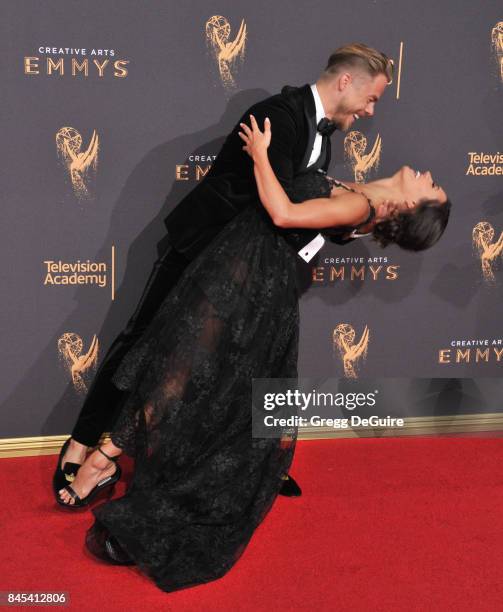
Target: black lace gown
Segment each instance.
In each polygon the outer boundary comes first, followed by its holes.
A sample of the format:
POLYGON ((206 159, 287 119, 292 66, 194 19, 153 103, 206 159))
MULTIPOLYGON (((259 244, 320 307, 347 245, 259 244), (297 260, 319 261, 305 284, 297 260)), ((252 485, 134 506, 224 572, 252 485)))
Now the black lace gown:
MULTIPOLYGON (((107 502, 93 509, 95 522, 86 535, 92 541, 106 527, 142 571, 166 592, 215 580, 225 574, 241 556, 255 529, 269 512, 292 462, 297 436, 296 429, 279 439, 253 438, 251 430, 251 383, 253 377, 297 377, 299 322, 296 253, 273 224, 260 201, 230 221, 203 252, 191 262, 173 289, 168 293, 143 335, 123 358, 112 379, 116 387, 130 391, 111 435, 112 442, 135 460, 133 478, 124 496, 107 502)), ((305 175, 296 182, 296 200, 329 195, 331 184, 319 173, 315 178, 305 175)))

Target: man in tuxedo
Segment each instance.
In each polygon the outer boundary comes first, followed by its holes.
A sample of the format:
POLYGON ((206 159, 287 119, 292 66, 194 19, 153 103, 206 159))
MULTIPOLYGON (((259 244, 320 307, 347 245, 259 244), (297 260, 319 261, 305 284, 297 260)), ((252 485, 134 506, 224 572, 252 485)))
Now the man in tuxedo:
MULTIPOLYGON (((55 492, 72 481, 85 458, 87 449, 97 445, 103 432, 111 429, 117 418, 126 392, 116 388, 110 380, 121 359, 146 327, 161 302, 180 277, 185 268, 232 218, 258 197, 252 160, 242 149, 243 143, 238 134, 241 122, 249 123, 249 115, 253 114, 262 128, 265 116, 271 119, 272 137, 268 152, 270 162, 278 179, 288 194, 291 189, 293 179, 298 173, 328 170, 331 155, 330 136, 335 129, 346 131, 358 118, 373 116, 375 104, 391 79, 391 62, 385 55, 365 45, 353 44, 339 48, 330 56, 325 69, 315 83, 298 87, 284 86, 281 92, 255 104, 245 112, 226 139, 209 172, 164 220, 170 239, 170 246, 155 263, 139 303, 124 329, 110 347, 93 380, 64 454, 60 454, 53 481, 55 492)), ((324 244, 324 237, 314 230, 297 230, 285 233, 285 238, 293 244, 301 258, 309 262, 324 244)), ((301 491, 293 478, 288 477, 283 484, 280 494, 292 496, 300 495, 301 491)))

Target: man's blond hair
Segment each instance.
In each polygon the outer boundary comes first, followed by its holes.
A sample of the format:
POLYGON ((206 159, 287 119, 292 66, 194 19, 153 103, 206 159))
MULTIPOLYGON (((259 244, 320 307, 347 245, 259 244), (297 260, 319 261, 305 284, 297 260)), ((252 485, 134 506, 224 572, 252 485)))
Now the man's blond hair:
POLYGON ((337 48, 330 56, 326 66, 321 76, 323 78, 329 78, 343 70, 348 69, 359 69, 374 77, 379 74, 383 74, 387 77, 388 83, 391 82, 393 73, 393 63, 387 55, 361 43, 353 43, 337 48))

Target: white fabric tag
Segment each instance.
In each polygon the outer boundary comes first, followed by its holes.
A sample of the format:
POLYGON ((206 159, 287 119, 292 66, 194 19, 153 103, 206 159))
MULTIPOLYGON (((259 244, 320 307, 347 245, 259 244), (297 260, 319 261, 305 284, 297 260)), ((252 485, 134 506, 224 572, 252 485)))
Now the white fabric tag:
POLYGON ((321 234, 319 234, 298 252, 298 254, 304 261, 308 262, 317 254, 324 244, 325 240, 321 234))

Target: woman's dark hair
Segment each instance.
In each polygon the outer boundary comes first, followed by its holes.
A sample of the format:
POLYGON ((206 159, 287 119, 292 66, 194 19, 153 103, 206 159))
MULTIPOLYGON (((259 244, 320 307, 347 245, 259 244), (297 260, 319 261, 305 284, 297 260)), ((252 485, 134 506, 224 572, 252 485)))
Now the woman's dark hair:
POLYGON ((384 247, 392 243, 396 244, 405 250, 418 251, 427 249, 434 245, 441 237, 447 225, 451 206, 450 199, 441 204, 438 200, 421 200, 414 209, 401 212, 394 216, 380 222, 376 223, 372 232, 374 240, 384 247))

